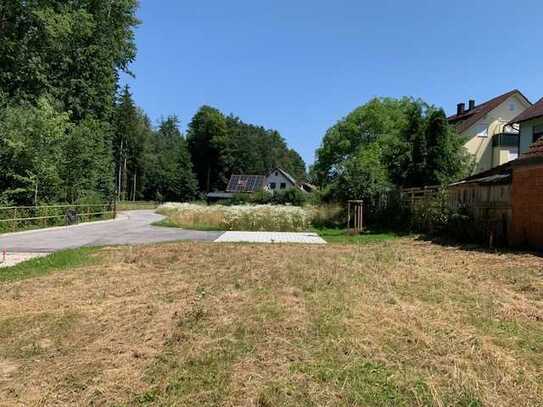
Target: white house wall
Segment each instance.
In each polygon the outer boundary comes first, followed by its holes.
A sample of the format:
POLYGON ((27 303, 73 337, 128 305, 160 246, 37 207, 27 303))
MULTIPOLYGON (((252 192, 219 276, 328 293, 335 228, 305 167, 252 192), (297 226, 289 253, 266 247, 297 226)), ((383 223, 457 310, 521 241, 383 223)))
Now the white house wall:
POLYGON ((276 183, 276 187, 274 191, 281 191, 280 187, 281 183, 285 183, 286 187, 286 188, 282 190, 286 190, 297 187, 296 186, 295 184, 294 184, 286 177, 279 171, 274 171, 267 177, 266 182, 266 184, 269 188, 272 183, 276 183))
MULTIPOLYGON (((502 131, 502 127, 513 119, 529 107, 527 103, 519 96, 515 94, 511 96, 504 102, 468 129, 461 135, 467 138, 465 145, 468 152, 474 157, 477 164, 474 173, 482 172, 492 168, 493 164, 492 139, 493 135, 502 131)), ((495 162, 494 166, 498 165, 495 162)))

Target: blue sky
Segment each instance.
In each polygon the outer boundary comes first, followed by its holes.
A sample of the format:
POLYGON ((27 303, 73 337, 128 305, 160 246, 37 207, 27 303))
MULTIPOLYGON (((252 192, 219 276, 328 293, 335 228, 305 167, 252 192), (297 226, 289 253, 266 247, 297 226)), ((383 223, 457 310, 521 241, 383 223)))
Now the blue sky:
POLYGON ((308 164, 313 162, 315 149, 319 146, 326 129, 359 105, 376 96, 408 96, 419 97, 452 113, 457 103, 473 97, 478 103, 515 88, 520 89, 532 102, 543 96, 543 2, 539 0, 510 1, 500 0, 414 1, 392 0, 367 1, 359 0, 207 0, 141 0, 139 16, 143 23, 137 30, 138 57, 131 69, 137 78, 123 78, 130 84, 136 101, 154 121, 170 114, 177 114, 184 128, 201 105, 207 104, 238 116, 244 121, 279 130, 291 146, 301 153, 308 164))

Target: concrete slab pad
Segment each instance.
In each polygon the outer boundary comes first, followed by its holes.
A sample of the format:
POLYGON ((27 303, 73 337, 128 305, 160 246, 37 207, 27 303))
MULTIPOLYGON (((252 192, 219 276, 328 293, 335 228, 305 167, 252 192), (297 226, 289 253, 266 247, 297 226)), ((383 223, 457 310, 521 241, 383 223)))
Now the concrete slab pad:
POLYGON ((22 262, 29 260, 33 258, 46 256, 50 253, 8 253, 4 256, 1 252, 0 254, 0 268, 6 267, 10 267, 22 262))
POLYGON ((244 232, 233 231, 227 232, 214 241, 216 242, 237 242, 260 243, 290 243, 313 244, 326 244, 326 241, 315 233, 275 232, 244 232))

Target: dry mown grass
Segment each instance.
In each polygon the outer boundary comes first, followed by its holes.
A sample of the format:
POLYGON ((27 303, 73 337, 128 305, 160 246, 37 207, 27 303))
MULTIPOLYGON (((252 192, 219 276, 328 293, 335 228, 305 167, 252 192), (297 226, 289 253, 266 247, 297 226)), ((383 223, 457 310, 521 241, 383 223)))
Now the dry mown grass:
POLYGON ((543 260, 531 255, 495 254, 462 251, 407 239, 377 245, 312 247, 302 246, 226 245, 183 243, 149 247, 104 249, 102 264, 19 282, 0 283, 0 404, 13 405, 299 405, 382 405, 537 406, 543 399, 543 260))

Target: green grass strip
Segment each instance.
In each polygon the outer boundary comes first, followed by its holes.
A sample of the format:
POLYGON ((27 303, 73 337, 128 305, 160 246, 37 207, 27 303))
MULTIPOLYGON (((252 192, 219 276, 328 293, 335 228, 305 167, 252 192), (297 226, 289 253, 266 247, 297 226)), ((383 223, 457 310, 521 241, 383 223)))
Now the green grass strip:
POLYGON ((168 218, 166 218, 159 221, 155 222, 151 224, 152 226, 161 227, 177 228, 182 229, 202 231, 226 231, 226 229, 217 226, 201 224, 195 224, 183 226, 175 223, 168 218))
POLYGON ((45 275, 55 271, 60 271, 93 264, 96 260, 96 256, 92 256, 100 249, 94 248, 79 248, 77 249, 71 249, 55 252, 47 256, 31 259, 10 267, 0 268, 0 282, 6 282, 17 281, 45 275))
POLYGON ((392 232, 387 232, 367 231, 360 234, 351 234, 347 231, 343 229, 335 229, 321 228, 314 231, 320 235, 323 239, 329 243, 352 244, 360 244, 377 243, 397 239, 399 235, 392 232))

